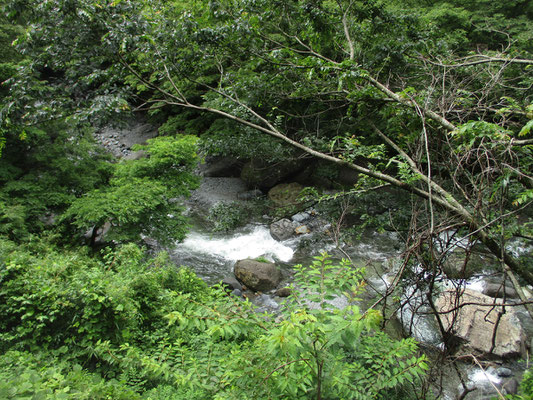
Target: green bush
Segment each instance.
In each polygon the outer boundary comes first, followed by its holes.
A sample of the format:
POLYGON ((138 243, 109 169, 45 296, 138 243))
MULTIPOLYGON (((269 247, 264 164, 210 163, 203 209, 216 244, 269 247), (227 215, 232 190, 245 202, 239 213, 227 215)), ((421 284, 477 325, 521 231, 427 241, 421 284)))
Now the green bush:
POLYGON ((362 288, 362 272, 344 261, 334 265, 327 254, 320 255, 309 267, 296 266, 295 281, 297 286, 280 315, 258 314, 253 305, 215 288, 209 288, 192 271, 174 266, 164 252, 151 259, 137 246, 129 245, 103 251, 100 257, 90 257, 82 251, 58 251, 42 240, 31 242, 24 248, 5 240, 0 240, 0 371, 0 393, 5 398, 86 399, 205 399, 330 398, 363 399, 386 397, 390 391, 400 391, 405 382, 419 379, 425 368, 425 358, 416 356, 417 349, 413 340, 394 341, 379 330, 380 313, 371 310, 363 313, 357 308, 353 294, 362 288), (337 296, 345 296, 350 306, 341 310, 331 307, 328 301, 337 296))
POLYGON ((234 202, 226 203, 220 202, 209 209, 207 220, 212 226, 212 230, 216 232, 221 231, 227 232, 235 229, 245 224, 248 219, 250 210, 246 206, 234 202))

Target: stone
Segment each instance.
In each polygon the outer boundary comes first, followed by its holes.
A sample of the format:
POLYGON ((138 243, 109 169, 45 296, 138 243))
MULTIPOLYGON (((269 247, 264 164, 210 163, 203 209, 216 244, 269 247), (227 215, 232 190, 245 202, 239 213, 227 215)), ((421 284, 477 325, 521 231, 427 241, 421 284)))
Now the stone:
POLYGON ((276 240, 281 241, 286 240, 294 236, 296 227, 298 229, 298 224, 287 219, 282 219, 275 222, 270 225, 270 233, 272 237, 276 240))
POLYGON ((467 261, 467 252, 464 248, 457 247, 454 251, 449 254, 443 264, 442 268, 448 278, 453 279, 463 279, 472 277, 476 273, 478 273, 488 269, 491 270, 498 267, 497 262, 494 257, 476 252, 470 252, 467 261))
POLYGON ((300 204, 299 198, 300 194, 304 187, 296 182, 286 184, 286 183, 277 185, 270 189, 268 193, 268 197, 276 206, 281 207, 294 206, 300 204))
POLYGON ((297 235, 307 234, 310 233, 310 229, 305 225, 301 225, 301 226, 296 227, 294 231, 297 235))
POLYGON ((291 295, 292 291, 289 287, 283 287, 285 288, 281 288, 276 291, 275 295, 279 297, 287 297, 291 295))
POLYGON ((513 376, 513 373, 511 369, 504 367, 499 367, 501 368, 497 368, 496 373, 498 376, 503 377, 509 377, 513 376))
POLYGON ((305 212, 301 212, 296 214, 291 217, 291 220, 298 223, 301 223, 309 219, 311 216, 309 213, 305 212))
POLYGON ((222 285, 226 287, 230 291, 234 290, 238 290, 242 291, 242 286, 235 277, 227 277, 222 280, 222 285))
POLYGON ((234 268, 234 273, 237 279, 250 289, 255 291, 266 292, 276 288, 280 281, 281 277, 280 271, 274 263, 257 261, 257 260, 246 259, 237 261, 234 268))
POLYGON ((306 162, 304 159, 295 159, 273 163, 269 163, 262 160, 255 159, 245 164, 242 168, 240 178, 251 188, 270 189, 283 180, 290 176, 293 176, 306 166, 306 162))
MULTIPOLYGON (((443 291, 434 303, 439 314, 445 330, 450 330, 457 337, 463 340, 466 347, 486 355, 491 351, 493 332, 501 307, 497 305, 502 303, 501 299, 495 299, 466 288, 462 293, 455 291, 443 291)), ((507 307, 506 313, 501 316, 497 329, 495 344, 492 355, 503 357, 515 357, 525 354, 525 334, 515 311, 507 307)))
MULTIPOLYGON (((500 284, 496 283, 487 283, 483 289, 482 293, 490 297, 497 298, 503 298, 504 291, 504 287, 500 284)), ((511 287, 506 285, 505 288, 505 292, 506 298, 517 299, 518 295, 515 289, 511 287)))

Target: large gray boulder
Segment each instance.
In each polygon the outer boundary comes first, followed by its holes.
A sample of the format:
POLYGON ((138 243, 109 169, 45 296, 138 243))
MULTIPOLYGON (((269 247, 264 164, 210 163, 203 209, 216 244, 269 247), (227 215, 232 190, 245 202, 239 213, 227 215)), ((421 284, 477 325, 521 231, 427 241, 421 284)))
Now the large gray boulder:
POLYGON ((495 299, 469 289, 462 291, 443 291, 437 299, 435 305, 445 329, 449 330, 452 325, 452 333, 457 337, 463 340, 467 348, 479 352, 487 356, 491 350, 494 331, 496 328, 495 345, 491 355, 502 357, 513 357, 525 354, 525 334, 515 311, 507 306, 497 325, 498 315, 503 309, 497 304, 502 304, 501 299, 495 299))
POLYGON ((488 282, 483 289, 482 293, 490 297, 497 298, 503 298, 505 293, 506 299, 519 299, 518 294, 514 288, 508 285, 504 285, 501 283, 492 282, 488 282))
POLYGON ((443 264, 443 270, 448 278, 453 279, 463 279, 472 277, 475 273, 480 273, 485 270, 494 270, 498 268, 498 262, 493 256, 471 251, 468 255, 465 249, 458 247, 451 253, 447 257, 443 264))
POLYGON ((284 218, 271 224, 270 227, 270 233, 272 237, 276 240, 281 241, 289 239, 295 235, 295 231, 300 225, 296 222, 294 222, 288 219, 284 218))
POLYGON ((237 279, 245 285, 246 287, 255 291, 266 292, 276 288, 280 281, 281 277, 281 273, 275 264, 268 262, 264 262, 248 259, 237 261, 234 268, 234 273, 237 279))

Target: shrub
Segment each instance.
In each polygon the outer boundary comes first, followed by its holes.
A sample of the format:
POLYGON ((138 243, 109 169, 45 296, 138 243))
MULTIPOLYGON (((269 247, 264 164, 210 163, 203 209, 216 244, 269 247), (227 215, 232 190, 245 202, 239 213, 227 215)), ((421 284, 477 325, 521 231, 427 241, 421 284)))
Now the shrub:
POLYGON ((362 272, 344 261, 334 265, 327 254, 320 255, 309 267, 296 266, 295 283, 297 287, 280 315, 258 314, 253 305, 215 288, 208 288, 191 270, 174 267, 165 253, 149 259, 135 244, 103 251, 101 258, 89 256, 80 251, 59 251, 37 241, 26 248, 16 247, 10 241, 0 242, 0 308, 3 317, 0 323, 0 383, 0 394, 7 398, 28 398, 199 399, 334 398, 357 399, 375 398, 400 389, 405 381, 419 379, 425 368, 425 358, 416 356, 417 347, 413 340, 394 341, 379 330, 380 313, 370 310, 362 314, 356 304, 355 294, 362 289, 362 272), (349 304, 343 310, 332 307, 329 300, 343 295, 349 304))
POLYGON ((235 229, 245 224, 248 219, 249 213, 250 210, 245 206, 234 202, 226 203, 221 202, 210 208, 207 220, 212 226, 212 230, 216 232, 221 231, 227 232, 235 229))

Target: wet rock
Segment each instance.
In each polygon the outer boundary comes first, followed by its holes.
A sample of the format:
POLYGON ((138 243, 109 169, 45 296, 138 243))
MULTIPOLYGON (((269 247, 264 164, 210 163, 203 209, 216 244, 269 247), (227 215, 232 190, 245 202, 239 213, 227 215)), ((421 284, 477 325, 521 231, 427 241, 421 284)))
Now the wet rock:
POLYGON ((234 289, 231 293, 231 295, 233 295, 240 298, 241 297, 243 296, 242 291, 238 289, 234 289))
POLYGON ((270 296, 265 294, 261 294, 255 298, 253 302, 255 305, 259 306, 259 310, 261 310, 261 312, 275 310, 279 308, 279 304, 270 296))
POLYGON ((492 256, 475 252, 468 254, 465 249, 458 247, 451 253, 447 257, 443 264, 443 270, 449 279, 457 279, 470 278, 476 273, 482 272, 484 270, 497 268, 497 262, 492 256))
POLYGON ((297 235, 307 234, 310 233, 310 229, 305 225, 301 225, 301 226, 296 227, 294 231, 297 235))
POLYGON ((311 231, 318 232, 324 232, 329 234, 330 231, 332 227, 330 223, 329 223, 325 220, 321 218, 314 218, 309 221, 305 223, 311 231))
POLYGON ((242 292, 242 286, 239 282, 238 280, 233 277, 227 277, 223 279, 221 283, 224 286, 231 291, 232 290, 241 290, 242 292))
POLYGON ((500 284, 496 283, 487 283, 483 289, 482 293, 490 297, 497 298, 503 298, 504 292, 506 298, 517 299, 518 295, 515 289, 511 287, 506 285, 505 287, 500 284))
POLYGON ((249 288, 255 291, 266 292, 272 290, 279 284, 281 277, 280 271, 275 264, 268 262, 262 262, 249 259, 237 261, 234 268, 234 272, 237 279, 249 288))
POLYGON ((298 224, 294 222, 287 219, 282 219, 275 222, 270 225, 270 233, 272 237, 276 240, 281 241, 286 240, 293 237, 296 228, 298 228, 298 224))
POLYGON ((496 374, 501 377, 509 377, 513 376, 513 373, 511 369, 503 367, 501 367, 496 369, 496 374))
POLYGON ((268 193, 268 197, 275 205, 279 207, 283 207, 292 206, 300 204, 299 197, 303 187, 303 186, 295 182, 287 184, 281 184, 277 185, 270 189, 268 193))
MULTIPOLYGON (((501 299, 495 299, 465 288, 464 292, 448 291, 442 292, 435 302, 436 309, 439 313, 445 329, 451 330, 454 335, 464 341, 466 347, 486 355, 491 351, 493 334, 501 307, 493 304, 501 304, 501 299)), ((508 307, 505 314, 501 316, 497 329, 494 348, 492 354, 501 357, 516 357, 525 353, 525 334, 515 312, 508 307)))
POLYGON ((279 297, 287 297, 291 295, 292 291, 289 287, 283 287, 285 288, 281 288, 276 291, 275 295, 279 297))
POLYGON ((305 212, 301 212, 296 214, 291 217, 291 220, 298 223, 301 223, 309 219, 311 216, 309 213, 305 212))

